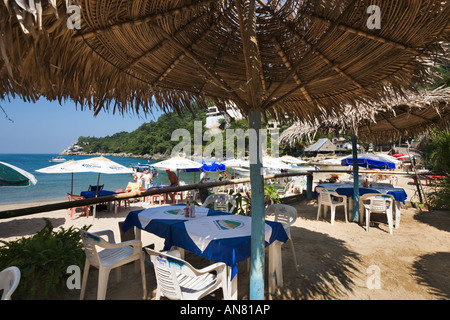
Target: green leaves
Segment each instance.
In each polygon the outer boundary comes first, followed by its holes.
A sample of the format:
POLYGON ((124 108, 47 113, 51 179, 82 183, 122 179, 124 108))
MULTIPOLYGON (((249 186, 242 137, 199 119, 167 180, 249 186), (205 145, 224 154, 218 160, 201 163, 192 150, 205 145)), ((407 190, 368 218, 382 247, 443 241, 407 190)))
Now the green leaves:
POLYGON ((58 290, 63 288, 66 282, 67 275, 66 272, 68 266, 73 265, 77 265, 82 268, 85 260, 85 256, 79 232, 72 227, 68 229, 60 228, 59 231, 54 231, 50 222, 46 219, 46 225, 41 231, 30 237, 24 237, 17 240, 8 242, 0 240, 3 246, 0 246, 0 270, 10 266, 15 266, 19 268, 21 272, 21 280, 19 285, 13 296, 14 299, 45 299, 54 296, 58 290))

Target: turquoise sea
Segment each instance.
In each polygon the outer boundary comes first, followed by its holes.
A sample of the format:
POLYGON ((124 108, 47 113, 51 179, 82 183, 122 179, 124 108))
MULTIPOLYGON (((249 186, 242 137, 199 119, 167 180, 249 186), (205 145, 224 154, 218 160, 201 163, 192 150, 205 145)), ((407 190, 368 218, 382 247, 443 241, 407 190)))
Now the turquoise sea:
MULTIPOLYGON (((57 174, 51 174, 39 173, 34 171, 55 164, 48 161, 53 157, 59 156, 56 154, 0 154, 0 161, 14 165, 33 174, 38 181, 36 185, 31 185, 27 187, 0 187, 0 204, 23 202, 53 200, 67 200, 66 192, 70 192, 71 188, 71 173, 57 174)), ((108 190, 115 191, 119 189, 124 189, 128 183, 133 181, 132 174, 100 174, 100 185, 104 184, 104 190, 108 190)), ((73 193, 77 194, 88 189, 89 185, 97 185, 98 173, 74 173, 73 178, 73 193)), ((107 157, 107 158, 120 164, 126 166, 140 164, 147 164, 147 159, 120 157, 107 157)), ((159 171, 158 175, 153 180, 153 185, 168 184, 167 174, 163 171, 159 171)), ((180 180, 189 181, 194 180, 194 173, 180 172, 180 180)), ((72 155, 63 157, 68 160, 82 160, 93 156, 77 156, 72 155)), ((158 161, 150 160, 150 164, 158 161)), ((199 174, 195 175, 198 181, 199 174)), ((213 173, 207 173, 211 175, 216 175, 213 173)))

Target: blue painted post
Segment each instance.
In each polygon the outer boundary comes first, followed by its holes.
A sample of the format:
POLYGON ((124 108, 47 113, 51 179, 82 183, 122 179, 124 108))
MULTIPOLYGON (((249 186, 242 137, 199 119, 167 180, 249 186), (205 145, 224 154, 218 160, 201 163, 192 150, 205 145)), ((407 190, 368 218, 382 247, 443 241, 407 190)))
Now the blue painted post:
POLYGON ((353 221, 357 222, 359 219, 359 173, 358 158, 357 141, 357 137, 355 133, 353 132, 351 136, 352 144, 353 164, 354 186, 353 207, 353 221))
POLYGON ((313 191, 313 173, 309 173, 307 176, 307 191, 306 189, 307 196, 307 200, 311 200, 313 196, 312 197, 313 191))
POLYGON ((265 221, 264 194, 264 182, 262 168, 262 143, 260 135, 261 123, 261 111, 251 111, 249 115, 250 143, 249 149, 250 157, 251 198, 252 233, 251 236, 251 254, 250 277, 250 300, 264 300, 264 260, 265 256, 264 245, 265 221))

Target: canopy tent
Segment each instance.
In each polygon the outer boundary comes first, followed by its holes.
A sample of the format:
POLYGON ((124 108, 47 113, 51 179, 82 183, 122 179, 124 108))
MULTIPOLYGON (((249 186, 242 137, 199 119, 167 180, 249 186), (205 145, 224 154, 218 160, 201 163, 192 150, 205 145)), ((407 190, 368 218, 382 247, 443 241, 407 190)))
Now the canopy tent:
MULTIPOLYGON (((71 98, 84 108, 93 109, 95 115, 103 109, 124 112, 151 112, 152 107, 181 112, 183 107, 191 109, 191 102, 205 108, 211 100, 223 111, 228 101, 233 101, 242 114, 248 116, 250 130, 255 130, 254 152, 250 152, 252 196, 252 243, 250 299, 264 298, 264 198, 261 171, 262 142, 260 133, 262 113, 268 113, 277 119, 312 119, 321 114, 339 111, 343 103, 356 104, 398 93, 427 77, 420 61, 438 48, 438 43, 449 38, 450 9, 447 2, 439 0, 383 0, 382 10, 367 0, 284 1, 274 0, 223 0, 219 1, 163 0, 148 1, 144 0, 102 1, 83 1, 79 15, 67 23, 65 1, 53 1, 49 3, 39 1, 40 10, 0 8, 2 36, 0 40, 1 54, 5 67, 1 69, 0 86, 3 94, 13 93, 33 100, 41 96, 51 99, 71 98), (59 20, 52 12, 53 7, 63 18, 59 20), (22 30, 34 34, 33 40, 22 30), (41 24, 46 33, 37 30, 41 24), (83 28, 77 30, 77 21, 83 28), (376 27, 382 22, 382 30, 376 27)), ((9 5, 20 1, 8 0, 9 5)))
POLYGON ((0 186, 28 186, 31 184, 35 185, 38 182, 34 175, 22 169, 8 163, 0 162, 0 186))

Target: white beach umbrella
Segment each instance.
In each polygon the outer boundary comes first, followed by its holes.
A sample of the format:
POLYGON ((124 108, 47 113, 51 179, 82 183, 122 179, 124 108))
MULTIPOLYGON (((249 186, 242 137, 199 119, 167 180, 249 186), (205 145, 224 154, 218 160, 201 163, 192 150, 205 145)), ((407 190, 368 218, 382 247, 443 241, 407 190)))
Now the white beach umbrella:
POLYGON ((267 157, 263 157, 263 159, 262 161, 263 167, 274 169, 291 169, 291 166, 290 166, 285 163, 279 158, 267 157))
POLYGON ((44 173, 72 173, 72 185, 71 194, 73 191, 73 173, 89 172, 98 173, 98 177, 97 186, 99 185, 100 173, 110 174, 133 173, 133 170, 104 157, 101 156, 92 158, 74 161, 72 160, 66 162, 36 170, 37 172, 44 173))
POLYGON ((155 169, 166 170, 164 169, 169 169, 172 171, 188 169, 199 169, 201 168, 203 164, 183 157, 173 157, 166 160, 161 161, 157 163, 152 164, 152 165, 155 169))
POLYGON ((323 160, 317 161, 321 164, 338 165, 340 166, 343 159, 347 158, 349 156, 346 156, 337 158, 323 160))
POLYGON ((279 158, 282 162, 290 164, 304 164, 308 162, 294 157, 292 156, 286 155, 279 158))
POLYGON ((229 159, 221 162, 223 164, 227 167, 234 168, 245 167, 249 167, 249 160, 245 160, 237 158, 238 159, 234 158, 233 159, 229 159))

